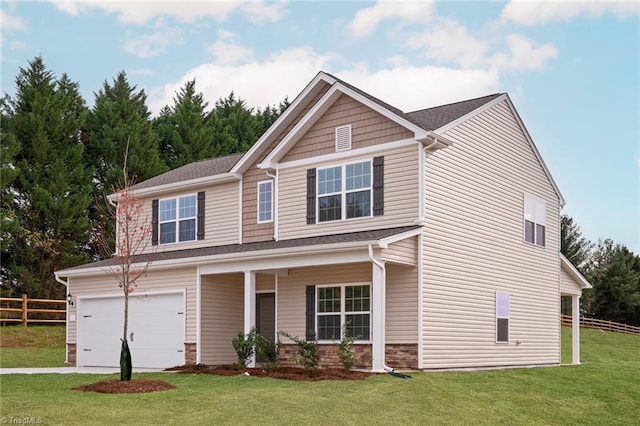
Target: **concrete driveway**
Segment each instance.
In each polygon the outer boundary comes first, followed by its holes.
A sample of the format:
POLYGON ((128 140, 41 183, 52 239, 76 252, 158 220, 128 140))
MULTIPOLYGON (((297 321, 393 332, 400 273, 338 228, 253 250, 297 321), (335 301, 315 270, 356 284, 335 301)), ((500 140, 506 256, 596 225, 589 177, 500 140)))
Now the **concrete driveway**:
MULTIPOLYGON (((119 374, 120 370, 119 368, 100 367, 54 367, 52 368, 0 368, 0 375, 7 374, 84 374, 119 374)), ((132 373, 153 372, 162 372, 162 369, 138 368, 134 368, 132 373)))

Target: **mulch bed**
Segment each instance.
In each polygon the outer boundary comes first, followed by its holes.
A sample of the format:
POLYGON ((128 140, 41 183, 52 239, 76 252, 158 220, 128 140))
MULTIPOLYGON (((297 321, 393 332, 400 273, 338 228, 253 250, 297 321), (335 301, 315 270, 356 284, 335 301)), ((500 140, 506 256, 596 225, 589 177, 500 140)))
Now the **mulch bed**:
POLYGON ((247 368, 237 369, 230 365, 220 366, 187 365, 170 368, 166 370, 186 374, 207 374, 227 376, 233 376, 242 375, 254 377, 264 377, 296 381, 348 380, 362 380, 376 373, 372 373, 357 371, 346 371, 342 369, 334 368, 324 368, 311 371, 303 368, 295 367, 280 367, 276 369, 252 368, 247 368))
POLYGON ((86 392, 93 392, 114 394, 129 393, 145 393, 175 389, 175 386, 165 382, 157 380, 133 379, 129 381, 111 380, 102 381, 87 385, 80 386, 72 389, 74 390, 86 392))

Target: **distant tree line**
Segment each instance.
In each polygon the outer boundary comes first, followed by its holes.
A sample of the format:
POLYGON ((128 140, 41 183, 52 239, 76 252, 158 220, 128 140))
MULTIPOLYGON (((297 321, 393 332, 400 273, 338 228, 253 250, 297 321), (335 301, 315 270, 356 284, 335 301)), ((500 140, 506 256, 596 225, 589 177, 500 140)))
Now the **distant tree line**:
MULTIPOLYGON (((5 95, 0 100, 0 219, 1 295, 15 296, 25 293, 35 298, 64 298, 64 287, 55 281, 52 271, 99 259, 103 256, 95 239, 103 199, 122 183, 122 171, 128 144, 128 174, 139 182, 197 160, 248 150, 289 105, 287 98, 277 105, 253 109, 234 93, 218 100, 209 111, 203 94, 196 91, 196 80, 188 81, 176 94, 171 105, 164 106, 157 117, 152 117, 146 103, 147 93, 129 82, 124 71, 110 81, 106 80, 95 95, 94 106, 90 109, 80 94, 79 85, 66 74, 58 77, 46 66, 42 57, 36 57, 15 76, 15 96, 5 95)), ((114 228, 113 223, 105 223, 105 227, 114 228)))
MULTIPOLYGON (((640 256, 631 252, 624 244, 616 244, 610 239, 600 240, 596 245, 583 236, 578 225, 568 215, 561 215, 561 251, 568 258, 593 286, 592 290, 584 291, 581 301, 581 314, 588 316, 632 325, 640 326, 640 256)), ((567 314, 568 307, 563 304, 563 309, 567 314)))

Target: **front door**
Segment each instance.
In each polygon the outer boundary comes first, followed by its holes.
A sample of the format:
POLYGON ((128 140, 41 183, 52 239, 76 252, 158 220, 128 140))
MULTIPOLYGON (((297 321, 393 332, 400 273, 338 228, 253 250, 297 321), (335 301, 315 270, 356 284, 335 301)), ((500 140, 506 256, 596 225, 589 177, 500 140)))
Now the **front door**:
MULTIPOLYGON (((275 318, 275 293, 258 293, 256 296, 256 330, 260 335, 273 341, 276 341, 275 318)), ((257 360, 259 362, 265 362, 264 358, 258 355, 257 360)))

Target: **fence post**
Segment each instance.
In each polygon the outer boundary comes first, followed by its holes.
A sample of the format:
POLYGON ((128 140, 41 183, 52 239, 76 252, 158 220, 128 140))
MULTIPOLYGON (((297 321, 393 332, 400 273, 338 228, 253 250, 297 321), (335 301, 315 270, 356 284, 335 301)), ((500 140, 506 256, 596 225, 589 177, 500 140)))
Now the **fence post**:
POLYGON ((28 302, 27 303, 28 297, 25 293, 22 296, 22 322, 24 327, 27 327, 28 312, 27 308, 28 302))

